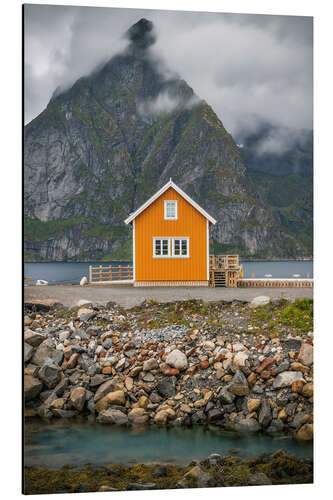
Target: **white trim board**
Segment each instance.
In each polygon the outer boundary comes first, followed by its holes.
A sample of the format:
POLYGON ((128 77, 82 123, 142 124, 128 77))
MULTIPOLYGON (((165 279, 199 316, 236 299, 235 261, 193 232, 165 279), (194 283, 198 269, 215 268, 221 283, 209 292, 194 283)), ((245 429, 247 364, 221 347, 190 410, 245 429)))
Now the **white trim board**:
POLYGON ((193 200, 183 191, 170 179, 163 187, 150 198, 134 212, 125 220, 125 224, 129 224, 142 212, 165 192, 165 191, 171 187, 195 208, 210 222, 215 225, 217 221, 211 216, 201 207, 193 200))

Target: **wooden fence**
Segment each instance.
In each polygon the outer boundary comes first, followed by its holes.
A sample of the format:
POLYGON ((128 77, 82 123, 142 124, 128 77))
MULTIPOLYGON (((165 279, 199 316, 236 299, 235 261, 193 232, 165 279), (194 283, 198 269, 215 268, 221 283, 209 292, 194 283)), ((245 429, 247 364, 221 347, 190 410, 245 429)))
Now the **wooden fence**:
POLYGON ((276 288, 313 288, 313 279, 269 279, 259 278, 255 279, 251 278, 249 279, 238 279, 238 287, 251 287, 251 288, 255 287, 276 288))
POLYGON ((118 281, 133 280, 133 266, 129 265, 125 266, 105 266, 99 265, 101 266, 89 266, 89 282, 92 283, 103 282, 118 281))

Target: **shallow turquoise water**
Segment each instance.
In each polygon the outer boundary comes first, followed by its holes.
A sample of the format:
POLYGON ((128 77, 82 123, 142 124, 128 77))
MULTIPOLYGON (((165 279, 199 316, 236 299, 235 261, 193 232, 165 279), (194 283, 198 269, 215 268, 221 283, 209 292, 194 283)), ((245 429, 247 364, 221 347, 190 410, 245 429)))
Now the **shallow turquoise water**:
POLYGON ((189 428, 172 428, 168 429, 151 427, 146 430, 137 430, 86 422, 68 422, 56 421, 50 423, 38 420, 26 425, 25 430, 25 466, 42 466, 48 468, 57 468, 67 465, 83 466, 88 463, 95 465, 116 464, 128 464, 134 461, 138 463, 151 462, 189 463, 193 459, 202 459, 214 452, 224 455, 233 455, 237 453, 232 449, 238 448, 238 455, 243 458, 259 455, 263 453, 270 453, 282 448, 293 455, 305 458, 312 458, 312 443, 305 442, 301 443, 286 437, 274 438, 263 435, 241 435, 216 428, 205 429, 201 426, 189 428))

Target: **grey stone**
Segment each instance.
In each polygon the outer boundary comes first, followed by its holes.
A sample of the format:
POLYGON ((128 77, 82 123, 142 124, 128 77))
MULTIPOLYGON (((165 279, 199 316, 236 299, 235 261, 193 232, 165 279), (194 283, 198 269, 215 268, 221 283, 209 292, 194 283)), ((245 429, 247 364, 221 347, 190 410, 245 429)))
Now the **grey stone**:
POLYGON ((298 381, 304 381, 302 372, 292 371, 286 371, 281 373, 275 377, 273 384, 273 388, 276 389, 291 386, 293 382, 298 381))
POLYGON ((34 353, 34 348, 30 345, 26 343, 24 343, 24 362, 28 362, 32 357, 34 353))
POLYGON ((164 397, 168 398, 173 397, 176 393, 175 384, 176 386, 176 377, 172 376, 173 377, 165 377, 161 379, 157 385, 157 391, 164 397))
POLYGON ((267 426, 266 433, 272 435, 277 434, 283 432, 284 428, 284 426, 283 422, 279 419, 273 419, 268 427, 267 426))
POLYGON ((236 396, 228 391, 228 389, 226 386, 222 388, 218 394, 218 399, 224 404, 230 404, 234 401, 236 396))
POLYGON ((237 370, 233 378, 228 387, 228 391, 233 394, 239 396, 244 396, 248 394, 249 394, 249 388, 247 380, 244 374, 239 370, 237 370))
POLYGON ((98 417, 97 418, 97 422, 105 424, 124 425, 128 423, 128 418, 126 414, 125 414, 121 411, 117 409, 110 408, 100 412, 98 417))
POLYGON ((261 403, 260 412, 259 411, 258 421, 261 426, 265 428, 269 425, 272 419, 272 413, 270 405, 267 399, 263 399, 261 403))
POLYGON ((236 417, 235 422, 235 429, 239 432, 258 432, 261 428, 259 424, 256 419, 252 418, 244 419, 240 419, 236 417))
POLYGON ((25 342, 33 347, 37 347, 47 338, 46 335, 45 335, 28 329, 24 331, 24 340, 25 342))
POLYGON ((47 341, 45 341, 39 345, 34 354, 32 358, 32 363, 39 366, 43 365, 44 361, 50 356, 50 348, 47 344, 47 341))
POLYGON ((127 490, 152 490, 157 489, 157 485, 154 483, 129 483, 127 487, 127 490))
POLYGON ((256 472, 258 473, 249 474, 247 479, 249 487, 250 486, 271 485, 272 485, 272 482, 267 475, 261 472, 256 472))
POLYGON ((39 395, 42 390, 43 386, 42 382, 36 378, 30 375, 25 375, 24 378, 24 393, 25 401, 29 401, 35 398, 39 395))
POLYGON ((40 369, 38 375, 39 379, 43 381, 48 388, 51 389, 55 388, 61 377, 61 373, 60 369, 54 362, 54 361, 49 358, 47 359, 46 359, 44 363, 40 369))

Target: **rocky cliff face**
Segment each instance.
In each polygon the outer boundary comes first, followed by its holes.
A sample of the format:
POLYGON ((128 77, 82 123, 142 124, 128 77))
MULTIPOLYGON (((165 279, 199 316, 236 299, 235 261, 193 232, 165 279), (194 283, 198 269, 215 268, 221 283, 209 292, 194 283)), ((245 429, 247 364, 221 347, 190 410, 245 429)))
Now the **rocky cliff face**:
POLYGON ((24 170, 25 249, 27 259, 78 260, 123 258, 130 257, 130 233, 123 223, 125 217, 160 188, 170 177, 186 192, 219 221, 212 232, 212 251, 271 257, 303 255, 309 253, 305 245, 281 229, 281 216, 273 210, 267 210, 256 194, 255 188, 247 173, 238 148, 210 106, 196 95, 186 82, 178 78, 166 76, 150 53, 150 46, 155 40, 153 26, 149 21, 141 20, 128 31, 129 44, 125 52, 116 56, 89 76, 81 78, 69 90, 54 95, 45 110, 25 127, 24 170))

